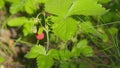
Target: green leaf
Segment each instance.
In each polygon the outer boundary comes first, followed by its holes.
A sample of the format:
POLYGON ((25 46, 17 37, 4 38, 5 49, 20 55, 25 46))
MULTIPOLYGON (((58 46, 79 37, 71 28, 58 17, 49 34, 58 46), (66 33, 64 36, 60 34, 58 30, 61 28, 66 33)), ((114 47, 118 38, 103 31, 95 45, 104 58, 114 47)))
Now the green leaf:
POLYGON ((71 38, 75 33, 77 29, 77 21, 73 20, 75 19, 69 18, 65 18, 67 19, 59 19, 54 21, 55 23, 53 26, 53 30, 54 34, 58 36, 58 37, 64 41, 71 39, 71 38))
POLYGON ((33 14, 37 9, 37 2, 34 0, 27 0, 25 4, 25 11, 29 14, 33 14))
POLYGON ((86 46, 88 42, 87 41, 86 39, 79 41, 77 45, 77 48, 79 48, 83 49, 84 47, 85 46, 86 46))
POLYGON ((80 55, 82 49, 83 50, 87 45, 87 40, 86 39, 84 40, 80 40, 82 41, 78 42, 77 46, 74 46, 72 50, 72 52, 73 56, 77 56, 76 57, 80 55))
POLYGON ((78 48, 75 46, 74 46, 71 53, 73 57, 78 57, 80 55, 80 51, 79 48, 78 48))
POLYGON ((107 42, 108 40, 108 35, 106 33, 102 33, 102 38, 103 42, 107 42))
POLYGON ((33 14, 35 11, 36 13, 36 11, 39 7, 39 3, 44 2, 46 1, 44 0, 40 1, 42 0, 19 0, 15 1, 11 0, 10 2, 9 0, 7 1, 12 3, 12 4, 9 11, 10 11, 10 13, 14 14, 18 12, 23 11, 21 12, 25 11, 29 14, 33 14))
POLYGON ((10 10, 9 10, 11 14, 14 14, 24 10, 23 7, 24 9, 24 3, 22 2, 16 2, 18 3, 14 3, 10 6, 10 10))
POLYGON ((50 13, 60 16, 63 16, 67 14, 68 10, 69 9, 71 5, 73 0, 47 0, 45 6, 45 10, 50 13))
POLYGON ((43 31, 44 27, 40 27, 38 30, 38 34, 41 34, 43 31))
POLYGON ((59 50, 59 54, 58 52, 60 59, 61 60, 66 60, 70 59, 71 55, 70 51, 68 50, 59 50))
POLYGON ((26 17, 15 17, 17 18, 10 19, 10 20, 7 24, 10 26, 16 26, 14 27, 18 26, 21 26, 26 23, 27 19, 26 17))
POLYGON ((4 0, 0 0, 0 8, 1 10, 4 6, 5 5, 4 0))
POLYGON ((39 56, 40 55, 46 55, 46 51, 44 47, 40 45, 38 45, 40 46, 36 45, 32 47, 29 53, 24 56, 27 58, 35 58, 39 56))
POLYGON ((77 14, 78 15, 100 15, 106 13, 104 12, 108 12, 104 9, 106 8, 101 7, 103 6, 99 4, 98 5, 97 0, 47 0, 45 6, 45 10, 48 12, 59 16, 66 17, 77 14))
POLYGON ((54 62, 53 59, 48 56, 41 55, 37 57, 37 62, 38 68, 51 68, 54 62))
POLYGON ((102 17, 102 20, 106 23, 113 21, 116 16, 115 12, 109 12, 105 13, 102 17))
POLYGON ((70 16, 76 14, 81 15, 79 14, 84 15, 100 15, 106 12, 105 8, 102 8, 100 4, 99 3, 98 5, 96 0, 74 0, 76 1, 70 0, 47 0, 45 6, 45 10, 50 13, 57 15, 59 16, 55 18, 57 19, 54 19, 53 17, 53 21, 55 24, 53 26, 53 30, 54 34, 58 36, 58 37, 64 41, 71 39, 71 38, 75 33, 77 29, 77 21, 76 21, 73 19, 68 16, 70 16), (55 6, 53 5, 58 4, 55 6))
POLYGON ((70 58, 71 56, 71 54, 69 50, 57 50, 53 49, 48 52, 48 56, 50 56, 52 58, 59 60, 66 60, 70 58))
POLYGON ((92 56, 93 56, 93 49, 89 46, 84 46, 83 50, 81 47, 81 54, 85 55, 83 56, 89 56, 87 57, 92 56))
POLYGON ((74 2, 73 3, 71 7, 71 10, 69 14, 72 15, 76 14, 79 15, 90 15, 95 16, 93 15, 97 16, 95 15, 101 15, 105 13, 106 12, 108 11, 104 9, 106 8, 101 7, 103 6, 99 4, 98 5, 97 0, 77 0, 74 2))
POLYGON ((0 56, 0 63, 3 63, 5 61, 4 57, 0 56))
POLYGON ((92 56, 93 54, 93 49, 89 46, 87 44, 87 40, 80 40, 82 41, 78 42, 77 46, 74 46, 72 50, 72 55, 76 57, 80 55, 81 54, 85 56, 92 56))
POLYGON ((48 51, 48 56, 50 56, 50 57, 55 59, 60 60, 59 53, 59 51, 54 49, 52 49, 48 51))
POLYGON ((113 36, 118 32, 118 29, 114 27, 112 27, 108 29, 109 33, 113 36))
POLYGON ((69 64, 67 63, 63 63, 62 61, 62 65, 61 63, 60 68, 69 68, 69 64))
POLYGON ((33 33, 34 25, 34 21, 31 19, 27 21, 23 26, 23 32, 24 36, 28 36, 26 35, 33 33))
POLYGON ((85 56, 92 56, 93 54, 93 49, 89 46, 87 44, 87 40, 85 38, 83 41, 82 39, 79 43, 78 41, 77 48, 79 49, 80 53, 84 55, 85 56))

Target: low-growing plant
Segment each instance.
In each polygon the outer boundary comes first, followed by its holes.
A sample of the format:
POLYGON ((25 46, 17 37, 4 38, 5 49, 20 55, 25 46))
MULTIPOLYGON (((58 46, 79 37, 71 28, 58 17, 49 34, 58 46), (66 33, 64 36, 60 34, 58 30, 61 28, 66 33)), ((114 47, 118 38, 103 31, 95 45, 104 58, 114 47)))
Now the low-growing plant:
MULTIPOLYGON (((118 27, 117 29, 116 25, 104 27, 106 25, 110 25, 115 23, 119 23, 120 14, 119 13, 119 9, 110 7, 114 6, 114 5, 109 5, 109 3, 112 3, 112 0, 14 0, 16 1, 10 0, 1 0, 0 3, 0 9, 4 10, 4 11, 8 10, 9 14, 10 14, 8 18, 7 19, 7 23, 5 20, 3 28, 8 27, 15 27, 19 28, 21 32, 18 32, 18 37, 20 38, 17 38, 16 43, 19 42, 29 45, 30 42, 27 40, 32 40, 34 45, 33 44, 30 50, 25 56, 27 58, 32 59, 36 59, 37 67, 40 68, 79 68, 100 67, 104 68, 108 67, 118 67, 118 63, 116 66, 116 63, 120 61, 119 58, 120 56, 119 51, 120 53, 119 46, 119 42, 117 37, 119 32, 118 31, 118 27), (2 9, 7 5, 4 4, 10 5, 9 7, 7 6, 9 9, 2 9), (107 3, 107 7, 112 9, 105 9, 107 3), (108 59, 103 60, 105 56, 108 59), (119 61, 114 62, 113 57, 114 59, 119 61), (113 53, 116 53, 112 55, 109 55, 113 53), (109 22, 113 22, 114 23, 109 23, 109 22), (105 60, 109 62, 105 62, 105 61, 105 60), (110 29, 105 29, 108 28, 110 29), (24 42, 27 41, 29 42, 24 42)), ((3 62, 3 58, 1 57, 0 56, 0 61, 3 62)), ((114 4, 119 5, 117 1, 117 0, 114 2, 118 4, 114 4)))

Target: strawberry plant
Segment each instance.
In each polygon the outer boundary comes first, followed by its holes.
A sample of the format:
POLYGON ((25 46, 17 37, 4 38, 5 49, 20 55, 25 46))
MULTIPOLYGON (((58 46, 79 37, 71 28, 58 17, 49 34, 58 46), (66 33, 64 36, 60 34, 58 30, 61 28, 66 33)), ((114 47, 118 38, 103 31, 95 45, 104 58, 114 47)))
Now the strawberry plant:
MULTIPOLYGON (((57 36, 63 41, 66 42, 66 41, 71 39, 75 34, 79 28, 79 26, 85 26, 89 28, 87 29, 91 28, 94 30, 90 31, 90 33, 92 32, 100 34, 101 33, 96 32, 96 31, 93 27, 88 25, 87 22, 83 22, 83 23, 87 23, 82 25, 80 21, 76 21, 76 20, 72 18, 72 15, 82 15, 89 16, 87 15, 95 16, 99 16, 105 13, 106 12, 108 11, 104 9, 106 8, 101 7, 100 4, 97 3, 97 1, 89 0, 80 0, 82 1, 78 0, 74 1, 72 0, 66 1, 68 0, 57 0, 59 1, 53 0, 49 1, 47 0, 45 3, 45 11, 51 14, 50 18, 52 19, 50 19, 54 24, 50 27, 52 27, 52 32, 57 36), (89 5, 89 7, 88 7, 85 5, 89 5), (54 5, 57 4, 56 6, 54 5), (51 15, 56 15, 54 16, 51 15), (94 13, 95 12, 97 13, 94 13)), ((77 45, 78 46, 74 46, 71 52, 65 48, 66 49, 60 50, 54 50, 50 49, 48 52, 48 48, 43 52, 40 50, 37 52, 36 48, 35 51, 35 53, 38 53, 35 57, 31 57, 29 56, 35 55, 34 52, 34 50, 30 49, 32 50, 25 56, 28 58, 37 58, 37 62, 38 68, 48 68, 52 67, 52 66, 54 62, 53 58, 60 61, 64 60, 63 61, 68 63, 70 63, 65 60, 68 60, 73 57, 77 57, 81 54, 83 54, 85 56, 91 56, 93 55, 93 51, 91 47, 87 46, 87 40, 82 40, 84 41, 80 41, 77 45), (43 54, 39 53, 41 52, 45 54, 43 54), (48 59, 46 60, 41 60, 43 59, 48 59), (44 65, 41 63, 45 63, 44 65), (39 54, 39 57, 38 55, 39 54)), ((69 64, 66 66, 69 67, 69 64)), ((48 44, 47 46, 49 46, 49 42, 48 44)), ((45 32, 47 33, 50 31, 45 32)), ((48 40, 46 41, 50 42, 48 40)), ((43 48, 43 47, 41 48, 42 50, 43 48)), ((62 66, 63 68, 65 67, 63 66, 62 66)), ((46 21, 45 23, 47 23, 46 21)), ((48 26, 47 28, 49 28, 48 26)), ((86 29, 85 31, 87 31, 86 29)), ((47 37, 49 37, 48 35, 47 37)), ((38 48, 40 49, 39 47, 38 48)), ((60 64, 61 66, 61 63, 60 64)), ((73 65, 74 67, 74 64, 73 65)))
MULTIPOLYGON (((117 34, 119 33, 119 27, 115 25, 110 25, 114 23, 120 23, 119 22, 120 15, 119 8, 117 7, 113 7, 115 6, 119 6, 119 1, 117 0, 114 1, 110 0, 14 0, 1 0, 0 3, 0 9, 1 11, 5 11, 7 15, 2 19, 5 19, 2 24, 2 29, 7 29, 11 28, 17 30, 12 34, 17 34, 17 39, 15 36, 14 41, 14 45, 13 43, 12 47, 15 47, 18 43, 22 43, 29 46, 30 50, 26 53, 28 54, 25 53, 24 57, 28 59, 34 60, 35 58, 36 63, 35 67, 40 68, 89 68, 91 65, 91 68, 98 67, 107 68, 114 67, 118 67, 119 64, 115 64, 120 61, 118 58, 120 57, 119 50, 117 34), (99 57, 102 55, 107 56, 107 59, 104 60, 109 61, 105 63, 109 65, 105 65, 103 61, 104 57, 99 57), (109 54, 113 54, 111 53, 115 53, 111 56, 118 60, 116 63, 112 58, 109 58, 109 54), (97 64, 97 63, 101 63, 102 64, 97 64), (113 22, 113 23, 109 23, 109 22, 113 22)), ((4 60, 3 55, 0 55, 0 62, 4 62, 4 60)), ((1 13, 0 11, 0 15, 1 17, 1 13)), ((11 47, 11 46, 10 44, 9 47, 11 47)), ((3 49, 5 48, 0 48, 3 49)))

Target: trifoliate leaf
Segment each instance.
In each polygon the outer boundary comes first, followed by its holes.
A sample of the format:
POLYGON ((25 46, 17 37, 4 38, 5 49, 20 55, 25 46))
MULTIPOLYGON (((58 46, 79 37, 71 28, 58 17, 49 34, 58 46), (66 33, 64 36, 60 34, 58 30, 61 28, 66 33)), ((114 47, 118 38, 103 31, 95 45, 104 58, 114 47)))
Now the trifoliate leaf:
POLYGON ((52 21, 56 24, 53 25, 53 30, 54 34, 61 38, 63 41, 68 40, 74 35, 77 29, 77 24, 75 20, 69 17, 70 16, 75 14, 80 15, 100 15, 106 12, 105 8, 103 8, 99 3, 98 5, 97 0, 74 0, 76 1, 72 0, 47 0, 45 5, 45 9, 47 12, 60 16, 56 18, 57 19, 52 21), (55 5, 56 3, 56 7, 55 5))
POLYGON ((105 13, 106 12, 108 11, 104 9, 106 8, 101 7, 103 6, 102 5, 97 3, 97 0, 47 0, 45 6, 45 10, 48 12, 59 16, 66 17, 77 14, 78 15, 90 15, 95 16, 93 15, 97 16, 95 15, 101 15, 105 13))

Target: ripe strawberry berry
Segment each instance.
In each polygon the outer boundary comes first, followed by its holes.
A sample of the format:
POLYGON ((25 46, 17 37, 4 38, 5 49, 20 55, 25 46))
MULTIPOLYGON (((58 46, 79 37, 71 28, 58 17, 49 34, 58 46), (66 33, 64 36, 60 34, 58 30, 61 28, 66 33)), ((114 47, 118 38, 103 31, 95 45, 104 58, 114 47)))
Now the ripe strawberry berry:
POLYGON ((37 34, 36 37, 37 40, 42 40, 44 37, 44 33, 42 32, 41 34, 37 34))

